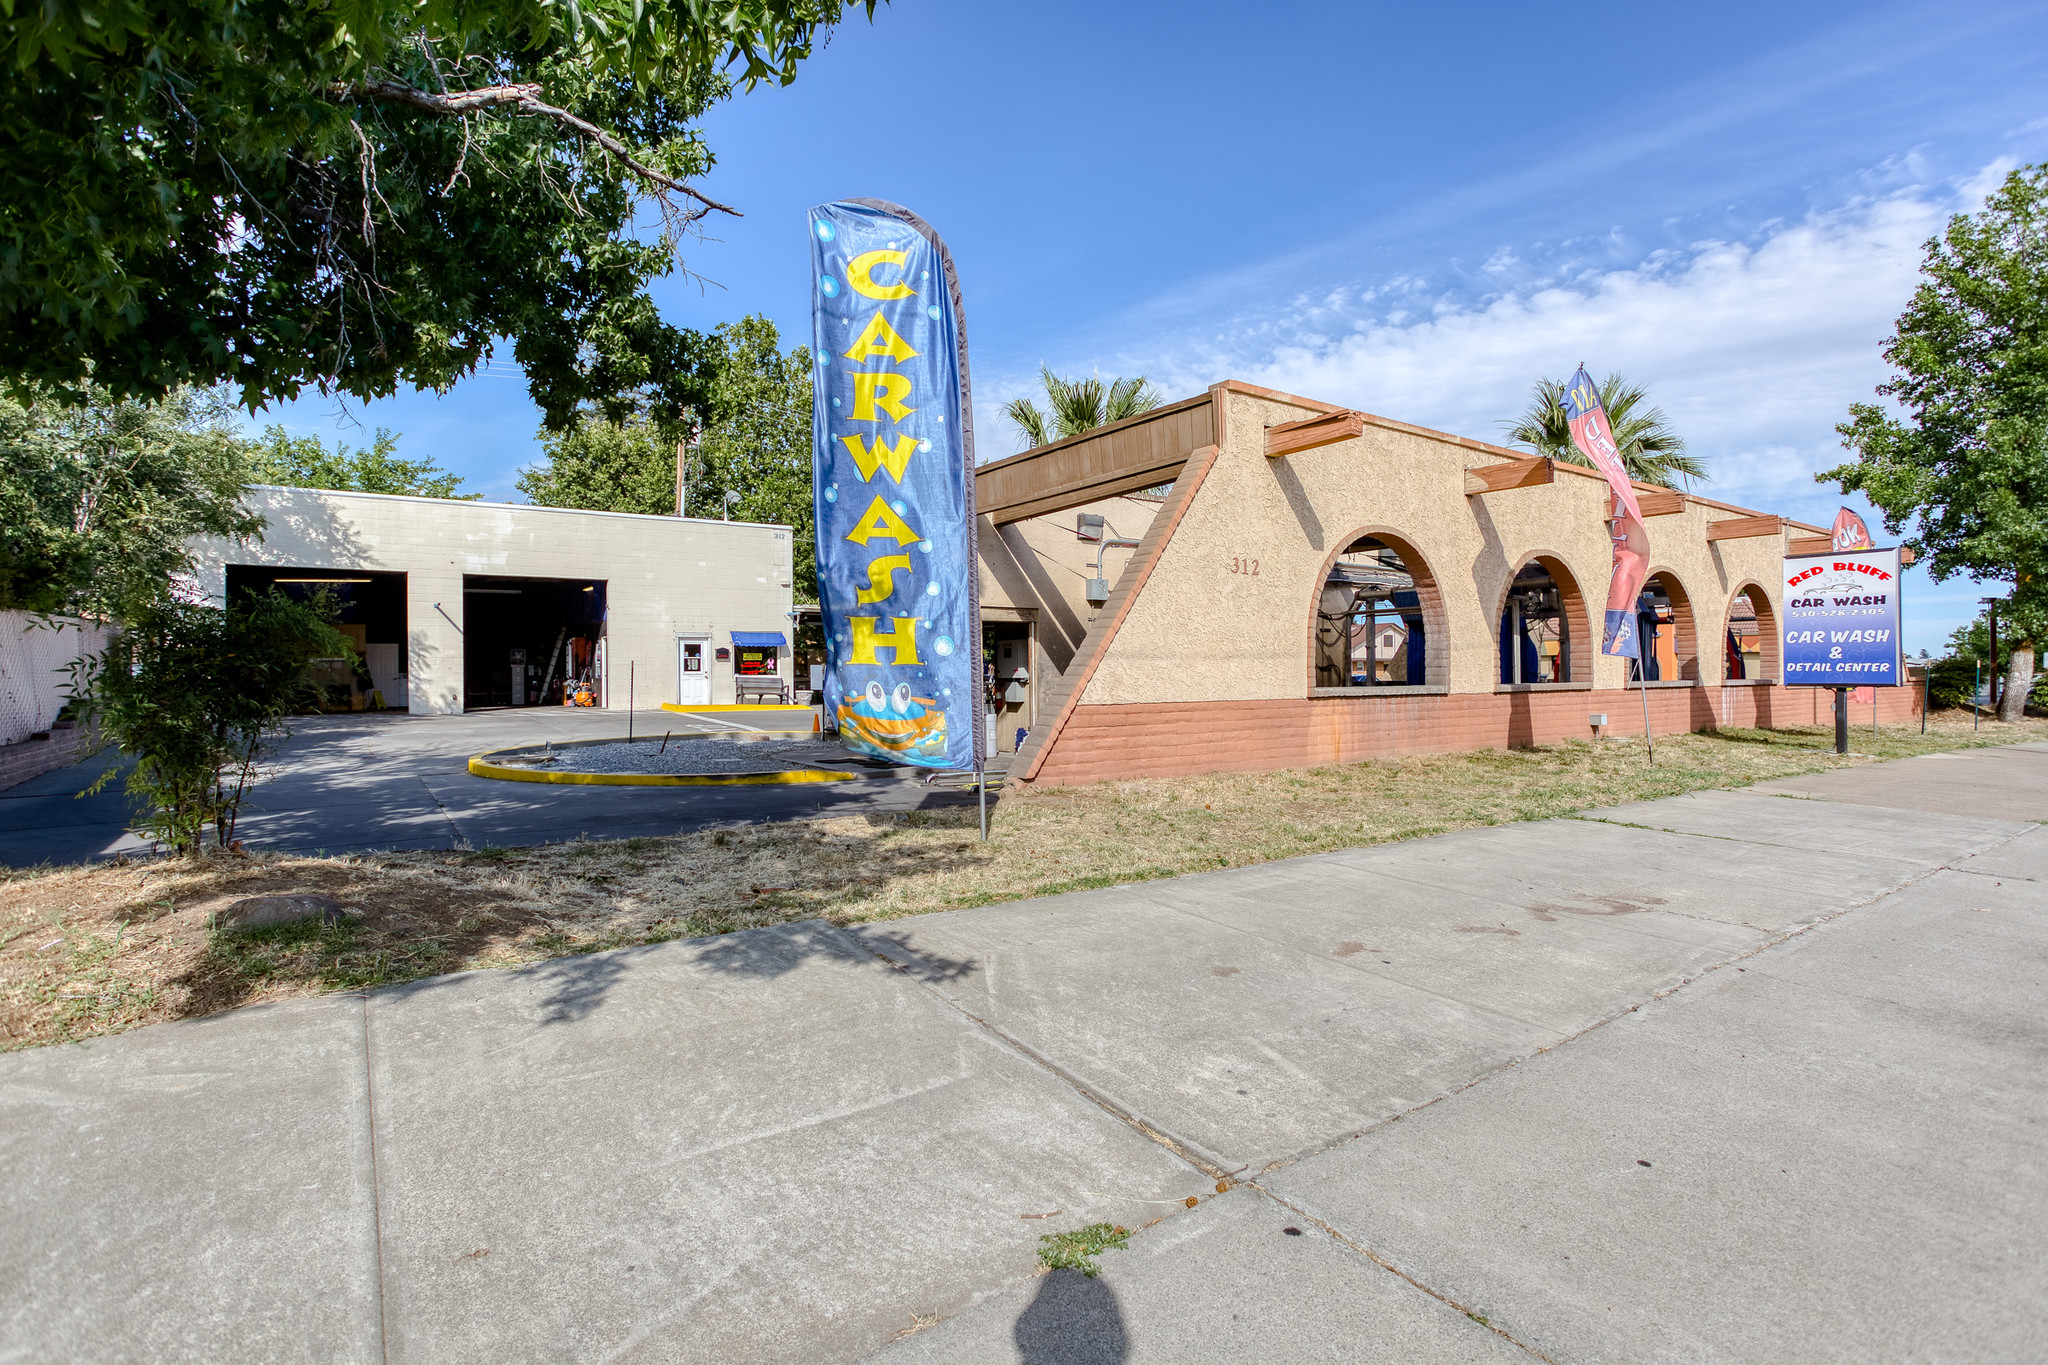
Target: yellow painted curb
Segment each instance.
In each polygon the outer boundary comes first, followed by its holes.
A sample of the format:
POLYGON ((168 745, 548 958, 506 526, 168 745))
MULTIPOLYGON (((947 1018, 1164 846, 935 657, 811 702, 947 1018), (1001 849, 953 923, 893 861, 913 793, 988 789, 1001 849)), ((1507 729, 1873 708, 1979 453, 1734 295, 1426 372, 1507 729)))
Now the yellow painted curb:
POLYGON ((756 773, 712 774, 615 774, 548 772, 503 766, 489 761, 495 752, 471 757, 467 769, 474 776, 503 780, 570 785, 689 786, 811 783, 853 780, 856 774, 832 770, 790 770, 756 773))
POLYGON ((662 703, 661 710, 683 714, 706 712, 754 711, 785 712, 812 712, 812 708, 806 705, 758 703, 754 704, 690 704, 662 703))

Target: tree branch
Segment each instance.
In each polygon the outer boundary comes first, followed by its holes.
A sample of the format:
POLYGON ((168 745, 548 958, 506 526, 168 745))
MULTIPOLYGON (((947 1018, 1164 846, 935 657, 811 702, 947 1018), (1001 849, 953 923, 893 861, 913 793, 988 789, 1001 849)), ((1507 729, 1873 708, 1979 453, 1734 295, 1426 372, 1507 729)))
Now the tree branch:
POLYGON ((641 163, 614 135, 568 111, 541 101, 539 84, 513 84, 485 87, 452 93, 438 93, 391 81, 366 81, 357 86, 341 84, 329 86, 326 92, 331 98, 363 95, 441 115, 459 116, 496 107, 509 107, 523 115, 547 118, 578 132, 636 175, 662 189, 685 195, 707 206, 698 213, 714 209, 735 216, 743 216, 740 211, 712 199, 687 184, 641 163))

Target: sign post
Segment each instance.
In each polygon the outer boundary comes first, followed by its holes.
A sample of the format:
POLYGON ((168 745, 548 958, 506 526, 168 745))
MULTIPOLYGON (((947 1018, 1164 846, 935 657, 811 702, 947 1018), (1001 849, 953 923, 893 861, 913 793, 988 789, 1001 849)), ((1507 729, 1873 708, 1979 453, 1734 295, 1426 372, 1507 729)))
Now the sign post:
POLYGON ((1835 689, 1836 753, 1848 753, 1848 699, 1850 687, 1895 687, 1903 682, 1900 648, 1901 615, 1900 556, 1897 547, 1787 556, 1783 562, 1784 591, 1782 657, 1784 682, 1789 686, 1817 686, 1835 689))

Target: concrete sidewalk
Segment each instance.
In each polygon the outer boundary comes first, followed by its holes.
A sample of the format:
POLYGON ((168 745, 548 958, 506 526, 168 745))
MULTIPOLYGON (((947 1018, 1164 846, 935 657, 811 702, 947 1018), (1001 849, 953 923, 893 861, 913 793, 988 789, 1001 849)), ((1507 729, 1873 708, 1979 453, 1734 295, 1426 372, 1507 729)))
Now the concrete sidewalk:
POLYGON ((2048 779, 2048 751, 2026 746, 1949 757, 1929 809, 1904 809, 1903 764, 1857 770, 1862 801, 1721 792, 1163 882, 837 930, 810 923, 270 1007, 0 1058, 0 1360, 729 1361, 2014 1360, 2048 1352, 2048 1171, 2038 1159, 2048 1060, 2048 830, 1995 812, 2048 779), (1139 1229, 1096 1278, 1034 1274, 1037 1236, 1102 1220, 1139 1229))

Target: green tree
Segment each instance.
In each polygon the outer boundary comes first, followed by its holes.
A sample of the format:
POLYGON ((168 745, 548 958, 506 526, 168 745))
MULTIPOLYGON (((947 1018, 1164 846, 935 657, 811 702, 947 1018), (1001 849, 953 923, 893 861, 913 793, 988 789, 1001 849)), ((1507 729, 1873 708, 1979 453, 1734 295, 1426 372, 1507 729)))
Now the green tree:
POLYGON ((397 436, 379 427, 370 446, 356 451, 338 441, 330 453, 317 437, 291 437, 282 425, 271 425, 249 454, 249 482, 291 487, 472 500, 482 495, 457 493, 462 477, 438 467, 431 459, 405 460, 396 455, 397 436))
POLYGON ((794 591, 798 601, 816 602, 814 511, 812 499, 811 356, 804 346, 783 353, 777 329, 763 316, 717 326, 710 339, 717 349, 701 427, 686 428, 676 419, 642 411, 617 422, 587 409, 571 429, 553 437, 543 431, 543 462, 521 471, 518 487, 534 504, 662 515, 675 513, 677 444, 686 446, 686 515, 785 524, 793 526, 794 591))
POLYGON ((570 428, 560 433, 541 432, 543 462, 520 470, 517 487, 536 505, 659 515, 675 514, 676 425, 636 413, 619 422, 606 419, 601 412, 585 409, 570 428))
MULTIPOLYGON (((1944 656, 1932 663, 1931 696, 1934 705, 1952 707, 1966 706, 1980 684, 1992 681, 1994 675, 2010 676, 2012 647, 2002 622, 1997 652, 1992 652, 1989 614, 1980 614, 1974 621, 1952 633, 1944 656)), ((2036 672, 2027 705, 2048 709, 2048 672, 2036 672)))
POLYGON ((23 403, 0 399, 0 608, 126 620, 171 596, 173 580, 193 566, 189 543, 194 536, 256 537, 263 523, 242 509, 246 454, 232 422, 232 403, 218 392, 178 388, 159 404, 119 400, 108 390, 92 384, 77 405, 65 405, 40 390, 23 403))
POLYGON ((1033 448, 1133 417, 1158 407, 1163 398, 1144 376, 1114 379, 1106 383, 1098 376, 1075 380, 1059 377, 1042 365, 1041 378, 1049 411, 1041 410, 1028 398, 1018 398, 1004 407, 1005 415, 1018 427, 1033 448))
POLYGON ((688 470, 688 513, 697 516, 720 516, 722 508, 736 520, 789 524, 792 528, 793 590, 797 601, 816 603, 815 523, 812 478, 812 356, 805 346, 782 352, 776 327, 764 317, 752 316, 716 329, 725 351, 712 392, 711 414, 691 452, 688 470))
POLYGON ((1925 247, 1921 282, 1882 352, 1894 373, 1876 392, 1892 404, 1855 403, 1838 431, 1856 460, 1815 476, 1870 497, 1894 534, 1911 525, 1908 541, 1937 582, 1956 574, 2013 585, 1998 615, 2012 647, 2000 716, 2018 720, 2032 686, 2036 644, 2048 628, 2048 165, 2013 171, 1977 214, 1955 216, 1925 247))
POLYGON ((792 80, 799 64, 852 3, 871 13, 875 0, 512 0, 107 0, 95 4, 0 2, 0 38, 12 67, 0 103, 0 373, 79 399, 89 378, 119 398, 162 398, 178 385, 231 383, 251 410, 311 383, 368 400, 407 384, 441 389, 468 373, 506 336, 550 427, 564 426, 585 403, 621 417, 649 393, 670 411, 696 405, 706 384, 704 338, 663 322, 646 287, 674 267, 678 242, 719 205, 690 183, 713 163, 692 121, 737 85, 792 80))
MULTIPOLYGON (((1691 482, 1708 482, 1710 477, 1702 460, 1688 453, 1683 439, 1672 429, 1662 409, 1648 405, 1646 390, 1616 373, 1599 380, 1599 390, 1619 450, 1632 480, 1675 488, 1691 482)), ((1563 401, 1564 382, 1544 378, 1532 388, 1529 406, 1519 418, 1507 423, 1508 439, 1561 462, 1590 467, 1592 462, 1573 445, 1563 401)))
MULTIPOLYGON (((136 762, 125 785, 146 807, 137 829, 178 852, 197 854, 207 826, 214 826, 216 847, 232 841, 238 815, 262 760, 286 734, 290 712, 317 701, 309 666, 317 658, 349 657, 353 646, 331 625, 332 601, 301 604, 274 590, 223 608, 165 600, 136 612, 106 651, 75 671, 73 692, 83 716, 136 762)), ((108 768, 88 791, 102 790, 119 769, 108 768)))

